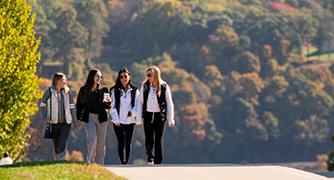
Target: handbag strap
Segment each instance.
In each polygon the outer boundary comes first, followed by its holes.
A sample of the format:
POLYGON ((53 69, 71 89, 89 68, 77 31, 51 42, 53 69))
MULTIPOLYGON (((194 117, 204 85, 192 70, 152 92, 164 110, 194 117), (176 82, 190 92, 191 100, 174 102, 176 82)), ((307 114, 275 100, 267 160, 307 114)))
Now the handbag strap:
POLYGON ((50 127, 50 133, 52 128, 51 127, 51 123, 49 123, 52 121, 52 93, 51 89, 52 91, 51 87, 49 88, 50 94, 50 98, 49 96, 50 100, 50 122, 48 123, 49 129, 50 127))

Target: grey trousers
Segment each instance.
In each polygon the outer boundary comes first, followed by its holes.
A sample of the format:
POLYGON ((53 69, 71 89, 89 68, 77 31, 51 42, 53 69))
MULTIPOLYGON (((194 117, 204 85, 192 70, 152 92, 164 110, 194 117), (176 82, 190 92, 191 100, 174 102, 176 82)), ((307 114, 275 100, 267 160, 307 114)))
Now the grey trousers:
POLYGON ((85 124, 86 139, 87 147, 87 154, 86 159, 87 163, 91 163, 104 164, 104 159, 106 150, 105 143, 106 133, 107 129, 108 121, 106 122, 100 123, 98 119, 98 114, 94 114, 90 113, 89 116, 89 122, 85 124))

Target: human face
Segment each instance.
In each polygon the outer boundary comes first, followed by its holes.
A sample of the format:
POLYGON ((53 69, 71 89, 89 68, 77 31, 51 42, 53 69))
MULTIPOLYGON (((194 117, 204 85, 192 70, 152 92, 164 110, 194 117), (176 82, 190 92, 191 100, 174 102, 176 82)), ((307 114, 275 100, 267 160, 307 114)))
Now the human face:
POLYGON ((155 74, 153 70, 151 70, 147 71, 147 75, 146 73, 147 79, 148 79, 150 83, 154 83, 155 81, 155 74))
POLYGON ((94 84, 97 84, 95 85, 100 84, 101 84, 102 80, 102 74, 99 70, 95 75, 94 80, 94 84))
POLYGON ((57 80, 57 84, 56 82, 58 88, 61 89, 65 87, 67 83, 67 81, 66 77, 62 77, 61 79, 57 80))
POLYGON ((121 73, 120 76, 120 80, 122 84, 123 87, 126 87, 128 84, 130 80, 130 75, 127 73, 121 73))

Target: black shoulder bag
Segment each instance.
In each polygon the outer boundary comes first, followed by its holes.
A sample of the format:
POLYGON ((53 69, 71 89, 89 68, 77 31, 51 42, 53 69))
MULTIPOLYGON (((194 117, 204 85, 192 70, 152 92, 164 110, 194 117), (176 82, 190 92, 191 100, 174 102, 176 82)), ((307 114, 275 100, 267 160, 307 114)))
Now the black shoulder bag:
MULTIPOLYGON (((53 138, 52 131, 52 124, 49 122, 45 128, 44 133, 44 138, 48 139, 52 139, 53 138)), ((50 109, 49 107, 50 111, 50 122, 52 119, 52 97, 51 88, 49 89, 50 91, 50 98, 49 96, 50 102, 50 109)))

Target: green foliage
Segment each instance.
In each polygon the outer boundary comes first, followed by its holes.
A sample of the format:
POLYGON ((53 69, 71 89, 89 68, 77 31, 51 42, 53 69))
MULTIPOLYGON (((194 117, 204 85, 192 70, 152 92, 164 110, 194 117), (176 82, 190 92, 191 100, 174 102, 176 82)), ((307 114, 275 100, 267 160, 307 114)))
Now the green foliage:
POLYGON ((231 65, 232 63, 231 68, 232 68, 241 73, 260 72, 260 62, 258 58, 253 54, 250 52, 244 52, 239 55, 238 55, 232 60, 231 65))
MULTIPOLYGON (((52 62, 59 61, 65 65, 61 67, 75 80, 83 81, 86 70, 93 66, 100 67, 110 73, 103 75, 110 79, 115 78, 113 72, 126 65, 131 71, 134 83, 139 86, 145 78, 145 69, 152 64, 159 65, 163 72, 162 76, 171 86, 175 103, 177 127, 166 132, 167 159, 171 162, 234 162, 291 161, 312 160, 315 154, 326 150, 329 133, 333 130, 334 100, 333 67, 328 63, 306 63, 305 50, 319 48, 332 39, 333 2, 312 0, 302 1, 290 0, 280 1, 282 8, 271 8, 266 0, 193 0, 181 1, 177 0, 103 1, 49 1, 35 0, 34 8, 38 16, 36 30, 42 37, 43 66, 47 60, 52 62), (282 146, 290 147, 288 152, 282 146), (188 152, 180 154, 174 151, 188 152)), ((141 150, 144 141, 142 129, 138 127, 134 141, 134 158, 142 157, 141 150)), ((84 148, 78 134, 72 144, 76 148, 84 148)), ((106 158, 112 161, 117 159, 110 155, 106 158)), ((115 150, 111 141, 109 148, 115 150)), ((53 69, 49 67, 50 72, 45 68, 49 75, 53 69)))
POLYGON ((329 128, 327 120, 322 119, 318 119, 318 117, 314 115, 309 118, 310 119, 302 120, 298 120, 297 119, 296 124, 299 130, 300 134, 298 134, 298 138, 307 140, 307 143, 311 144, 313 142, 311 141, 319 142, 323 141, 327 139, 329 135, 329 128))
POLYGON ((48 1, 36 0, 32 0, 32 4, 36 13, 39 17, 35 28, 37 32, 42 38, 42 45, 41 45, 43 54, 42 61, 42 73, 49 74, 44 70, 48 61, 60 61, 65 72, 70 77, 76 80, 80 80, 88 70, 90 68, 94 66, 93 59, 100 56, 102 47, 102 40, 106 35, 109 29, 109 27, 106 21, 108 11, 104 2, 99 0, 89 1, 76 1, 64 3, 62 0, 48 1))
POLYGON ((90 62, 94 58, 99 56, 102 48, 102 40, 106 35, 109 29, 109 27, 106 21, 108 16, 108 12, 106 7, 103 1, 99 0, 84 0, 80 1, 75 1, 74 6, 77 11, 77 19, 80 24, 85 28, 88 34, 88 37, 85 43, 84 48, 85 46, 86 59, 90 62))
POLYGON ((24 0, 9 0, 0 2, 0 75, 0 134, 0 154, 8 151, 15 160, 22 160, 25 156, 28 145, 27 142, 29 135, 26 130, 30 123, 30 119, 35 113, 37 109, 37 99, 41 97, 41 93, 39 89, 39 80, 36 74, 36 67, 40 57, 38 50, 39 40, 35 40, 34 23, 35 15, 32 13, 31 8, 24 0))

